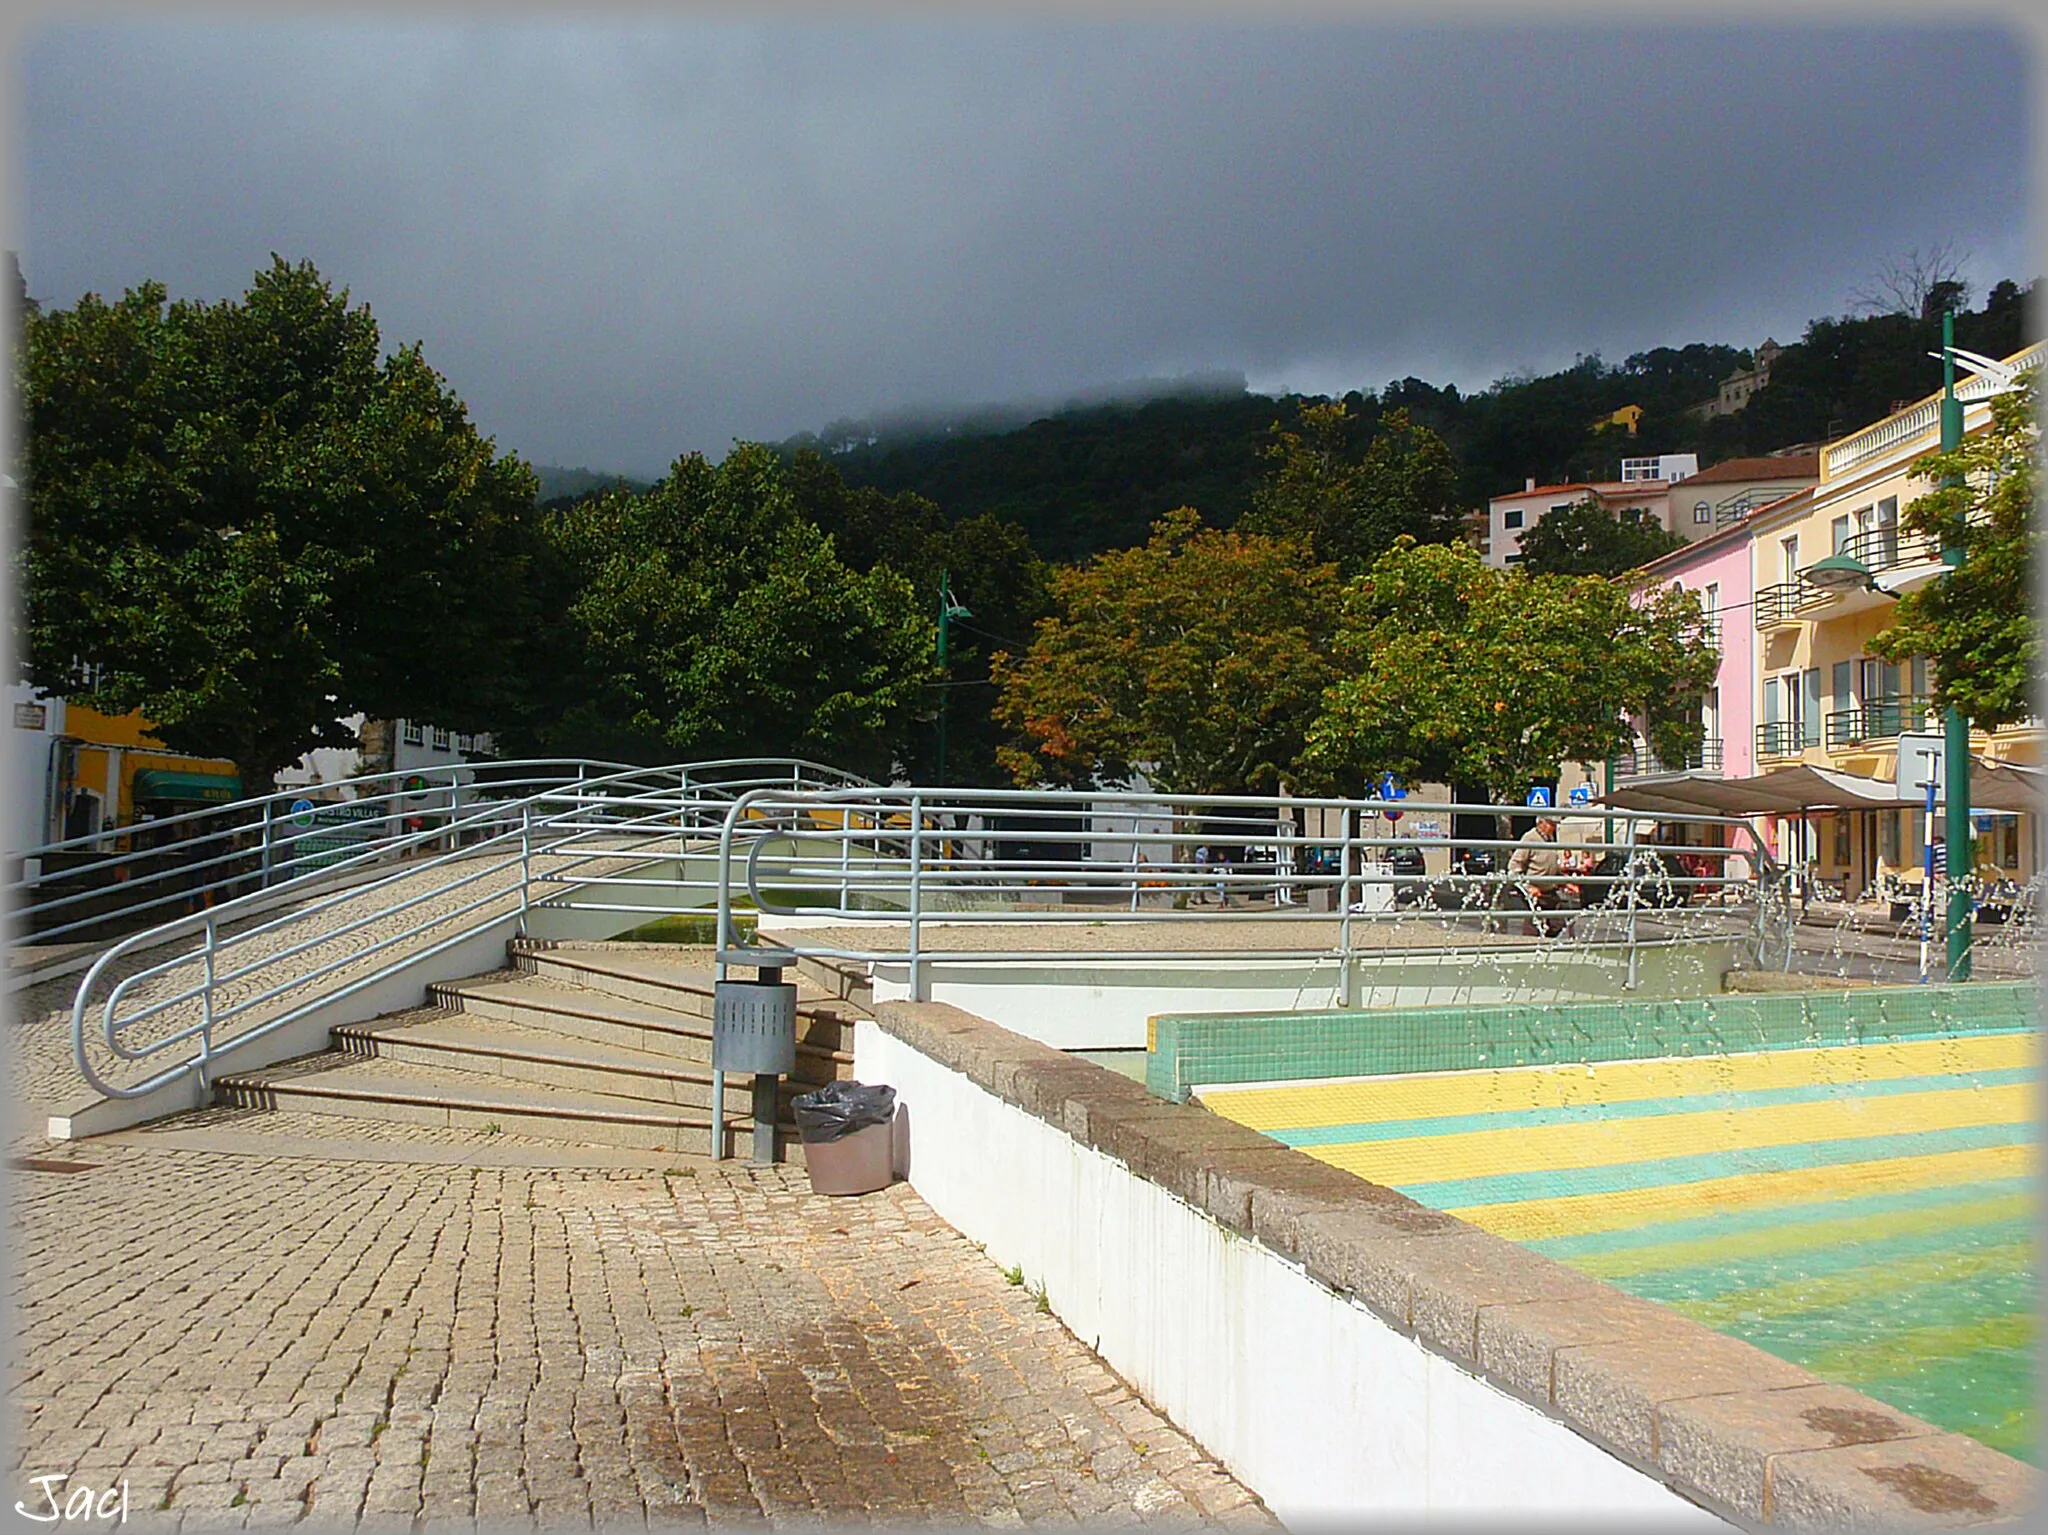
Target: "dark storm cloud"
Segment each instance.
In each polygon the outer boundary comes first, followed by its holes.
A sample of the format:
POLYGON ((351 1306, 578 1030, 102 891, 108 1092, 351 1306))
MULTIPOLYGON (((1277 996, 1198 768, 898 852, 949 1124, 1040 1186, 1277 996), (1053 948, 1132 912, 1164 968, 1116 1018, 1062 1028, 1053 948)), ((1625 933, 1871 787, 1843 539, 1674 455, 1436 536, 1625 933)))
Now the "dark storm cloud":
POLYGON ((745 26, 703 22, 634 28, 495 26, 57 27, 26 49, 25 259, 32 292, 59 303, 156 275, 182 296, 238 293, 271 250, 312 260, 374 309, 390 341, 418 339, 501 444, 540 460, 649 472, 680 451, 787 433, 900 404, 1052 397, 1124 379, 1223 368, 1270 386, 1371 387, 1407 373, 1473 388, 1511 371, 1701 339, 1745 345, 1835 311, 1885 256, 1947 240, 1974 253, 1979 284, 2034 270, 2026 212, 2027 62, 2013 33, 1959 26, 1393 30, 1377 27, 745 26))

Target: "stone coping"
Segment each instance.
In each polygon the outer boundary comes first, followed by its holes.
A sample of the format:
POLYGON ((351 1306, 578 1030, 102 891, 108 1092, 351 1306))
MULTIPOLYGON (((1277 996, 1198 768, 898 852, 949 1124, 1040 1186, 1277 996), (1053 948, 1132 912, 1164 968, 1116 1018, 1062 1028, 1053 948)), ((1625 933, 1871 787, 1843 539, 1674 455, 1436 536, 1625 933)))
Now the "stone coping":
POLYGON ((1024 1037, 948 1004, 891 1002, 877 1005, 874 1021, 889 1035, 1304 1268, 1311 1278, 1360 1302, 1386 1322, 1717 1513, 1741 1524, 1798 1529, 1945 1528, 2022 1519, 2040 1501, 2041 1473, 1966 1436, 1940 1429, 1526 1248, 1317 1160, 1193 1104, 1162 1101, 1135 1080, 1024 1037))

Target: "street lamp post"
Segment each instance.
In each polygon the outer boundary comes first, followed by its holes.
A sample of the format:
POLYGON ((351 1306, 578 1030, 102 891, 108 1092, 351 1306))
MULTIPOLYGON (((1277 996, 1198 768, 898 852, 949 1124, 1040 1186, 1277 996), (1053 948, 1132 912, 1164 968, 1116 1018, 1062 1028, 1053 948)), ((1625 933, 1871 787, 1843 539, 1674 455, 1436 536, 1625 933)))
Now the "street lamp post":
POLYGON ((954 602, 950 592, 948 571, 942 569, 940 587, 940 608, 937 630, 937 661, 940 673, 940 693, 937 721, 937 746, 936 783, 943 787, 947 779, 947 716, 950 694, 950 685, 948 675, 949 625, 952 618, 973 616, 969 609, 954 602))
MULTIPOLYGON (((1948 977, 1955 982, 1971 977, 1972 901, 1966 882, 1974 866, 1970 854, 1970 781, 1969 722, 1959 706, 1951 703, 1946 712, 1943 777, 1947 799, 1945 835, 1949 888, 1947 934, 1948 977)), ((1955 392, 1954 312, 1944 311, 1942 329, 1943 393, 1940 414, 1940 449, 1946 454, 1960 447, 1963 435, 1963 410, 1955 392)), ((1956 517, 1945 530, 1941 560, 1953 573, 1964 561, 1961 519, 1956 517)))

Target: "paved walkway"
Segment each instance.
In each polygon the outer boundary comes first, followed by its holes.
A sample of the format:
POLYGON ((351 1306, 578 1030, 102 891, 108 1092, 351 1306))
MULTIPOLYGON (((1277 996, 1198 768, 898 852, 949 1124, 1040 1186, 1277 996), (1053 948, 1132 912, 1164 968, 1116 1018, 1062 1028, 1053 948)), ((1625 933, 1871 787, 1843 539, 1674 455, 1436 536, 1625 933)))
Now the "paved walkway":
POLYGON ((12 1178, 17 1311, 10 1501, 41 1508, 31 1477, 66 1474, 59 1497, 127 1482, 131 1528, 660 1528, 714 1524, 1273 1522, 1262 1506, 1142 1401, 991 1260, 940 1221, 907 1185, 854 1200, 813 1196, 801 1171, 628 1152, 591 1153, 503 1136, 391 1127, 379 1138, 316 1116, 217 1110, 82 1143, 15 1140, 12 1178))

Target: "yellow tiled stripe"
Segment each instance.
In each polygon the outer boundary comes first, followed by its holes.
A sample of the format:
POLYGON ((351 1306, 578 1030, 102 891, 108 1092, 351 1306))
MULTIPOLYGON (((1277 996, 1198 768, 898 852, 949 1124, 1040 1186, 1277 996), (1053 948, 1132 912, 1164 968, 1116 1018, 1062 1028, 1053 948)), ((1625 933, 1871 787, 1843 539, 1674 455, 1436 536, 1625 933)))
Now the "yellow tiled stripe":
POLYGON ((1572 1256, 1571 1266, 1601 1279, 1622 1279, 1666 1269, 1776 1257, 1824 1248, 1848 1248, 1868 1240, 1947 1232, 1965 1225, 2032 1218, 2038 1202, 2029 1194, 2009 1194, 1916 1210, 1887 1210, 1880 1214, 1788 1222, 1762 1228, 1572 1256))
POLYGON ((1883 1097, 1769 1104, 1754 1107, 1421 1136, 1393 1140, 1350 1142, 1315 1149, 1327 1160, 1373 1182, 1398 1186, 1423 1182, 1638 1163, 1670 1157, 2025 1122, 2033 1113, 2035 1089, 2031 1083, 1995 1087, 1948 1089, 1883 1097))
MULTIPOLYGON (((2027 1144, 1738 1176, 1635 1190, 1453 1209, 1448 1212, 1498 1235, 1522 1242, 1694 1218, 1733 1210, 1895 1192, 2001 1178, 2033 1176, 2038 1163, 2038 1147, 2027 1144)), ((1312 1150, 1326 1160, 1335 1147, 1312 1150)))
POLYGON ((1859 1082, 2031 1066, 2038 1058, 2037 1040, 2031 1032, 1602 1063, 1590 1066, 1551 1065, 1459 1071, 1289 1085, 1205 1088, 1198 1096, 1205 1105, 1251 1128, 1266 1131, 1339 1124, 1622 1102, 1707 1093, 1859 1082))

